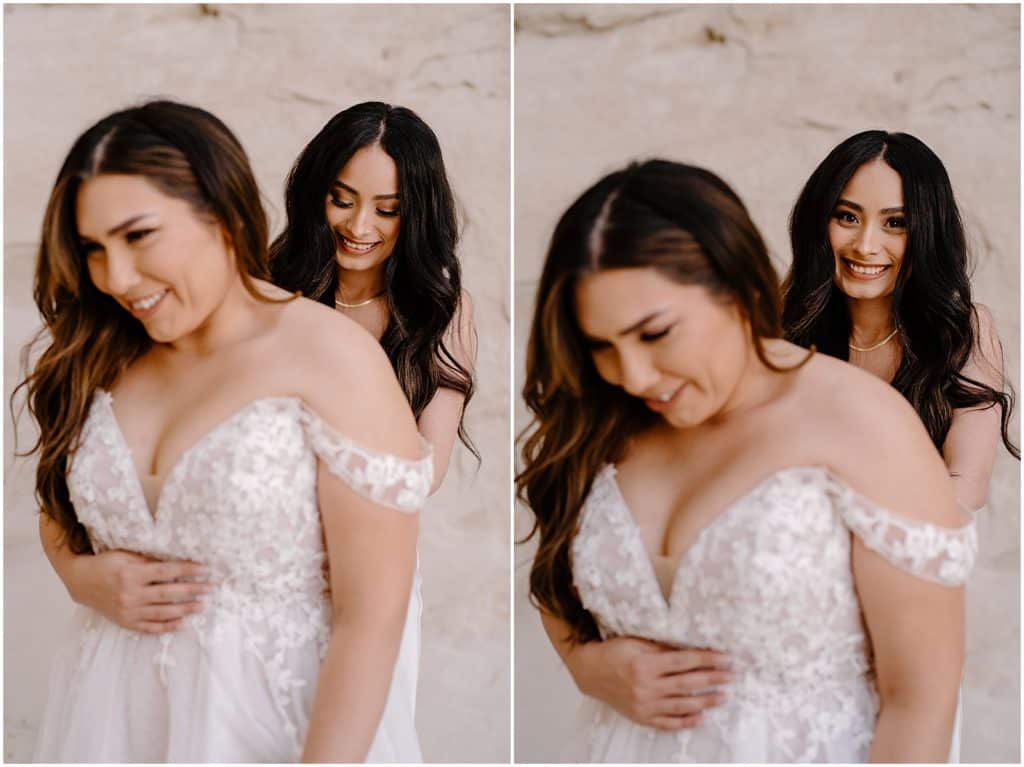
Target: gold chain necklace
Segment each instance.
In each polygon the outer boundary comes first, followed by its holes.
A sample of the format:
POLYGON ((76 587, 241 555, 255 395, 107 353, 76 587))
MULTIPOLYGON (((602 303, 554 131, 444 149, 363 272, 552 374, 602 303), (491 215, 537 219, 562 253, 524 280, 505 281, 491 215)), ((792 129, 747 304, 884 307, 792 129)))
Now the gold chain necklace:
POLYGON ((870 352, 882 347, 894 338, 898 331, 898 329, 894 329, 888 336, 881 341, 869 347, 858 347, 852 343, 848 343, 849 348, 859 352, 870 352))
POLYGON ((335 302, 336 308, 344 308, 353 309, 368 305, 384 295, 384 292, 382 292, 363 301, 355 303, 348 303, 336 298, 335 302))

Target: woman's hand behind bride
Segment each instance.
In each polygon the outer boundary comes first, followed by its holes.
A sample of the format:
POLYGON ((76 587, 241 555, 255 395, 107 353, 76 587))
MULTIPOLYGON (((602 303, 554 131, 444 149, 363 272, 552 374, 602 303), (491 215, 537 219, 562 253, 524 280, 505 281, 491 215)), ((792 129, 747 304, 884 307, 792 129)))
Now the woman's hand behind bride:
POLYGON ((185 561, 161 561, 123 550, 113 550, 94 555, 82 555, 70 566, 74 575, 65 582, 74 600, 92 608, 125 629, 154 634, 170 632, 180 628, 184 618, 203 609, 201 597, 213 589, 208 583, 178 580, 201 577, 206 573, 202 565, 185 561))
POLYGON ((542 612, 542 620, 549 637, 568 668, 577 686, 583 694, 600 700, 637 724, 667 730, 678 730, 700 725, 703 710, 722 704, 726 697, 720 688, 732 680, 728 655, 705 649, 675 648, 644 639, 632 637, 619 637, 573 645, 567 641, 568 625, 553 616, 542 612))
POLYGON ((91 608, 124 629, 154 634, 166 633, 178 629, 185 617, 203 609, 201 597, 212 590, 212 586, 202 581, 207 575, 205 566, 189 561, 163 561, 122 550, 111 550, 96 554, 74 554, 62 540, 59 528, 45 516, 40 514, 40 538, 45 552, 73 601, 91 608))

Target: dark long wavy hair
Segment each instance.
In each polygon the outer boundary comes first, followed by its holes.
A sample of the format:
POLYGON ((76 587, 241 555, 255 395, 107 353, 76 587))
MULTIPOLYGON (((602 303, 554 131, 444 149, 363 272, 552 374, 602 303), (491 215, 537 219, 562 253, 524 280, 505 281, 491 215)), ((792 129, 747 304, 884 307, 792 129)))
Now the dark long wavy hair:
POLYGON ((536 521, 527 539, 539 532, 539 544, 530 575, 530 595, 536 606, 568 622, 574 642, 598 638, 597 626, 582 604, 571 580, 571 544, 576 532, 580 509, 601 466, 621 459, 629 439, 658 420, 639 400, 603 380, 598 373, 576 321, 573 301, 575 286, 582 276, 604 269, 652 267, 676 282, 703 286, 713 295, 736 302, 750 323, 753 344, 759 359, 773 370, 780 370, 766 359, 762 339, 781 337, 779 286, 763 240, 739 198, 721 179, 706 170, 661 160, 651 160, 610 174, 582 194, 561 217, 552 237, 539 285, 527 352, 524 399, 535 420, 522 437, 523 470, 516 478, 518 497, 532 509, 536 521))
POLYGON ((76 140, 59 172, 46 208, 34 280, 34 296, 44 327, 24 351, 25 368, 34 347, 47 345, 11 398, 11 409, 20 388, 27 390, 27 406, 41 433, 27 455, 38 453, 35 494, 41 510, 60 526, 73 553, 91 552, 90 540, 71 503, 65 474, 97 388, 110 388, 121 372, 153 345, 143 326, 111 298, 92 285, 77 230, 76 201, 82 182, 102 174, 140 175, 167 196, 187 201, 197 216, 220 224, 233 246, 238 273, 249 294, 264 301, 252 278, 269 279, 266 244, 269 233, 257 186, 244 150, 233 134, 219 119, 202 109, 168 101, 154 101, 104 117, 76 140))
POLYGON ((852 326, 847 299, 835 283, 836 260, 828 238, 828 224, 842 191, 856 171, 865 163, 880 159, 901 176, 908 243, 892 296, 893 319, 903 356, 892 383, 915 409, 941 453, 955 409, 982 406, 1001 408, 1001 438, 1008 451, 1018 459, 1021 454, 1008 435, 1014 399, 1012 390, 998 391, 961 373, 977 343, 978 317, 971 296, 966 240, 963 225, 947 172, 938 156, 913 135, 872 130, 859 133, 838 144, 812 173, 794 205, 789 224, 793 261, 783 284, 783 323, 787 340, 848 361, 848 344, 852 326))
MULTIPOLYGON (((415 416, 419 417, 439 388, 451 388, 465 395, 463 414, 475 388, 472 375, 446 346, 445 336, 461 307, 461 269, 456 253, 459 236, 454 199, 446 173, 440 146, 433 131, 411 110, 378 102, 365 102, 336 114, 301 152, 288 177, 285 195, 287 222, 284 230, 271 245, 271 269, 275 283, 333 308, 338 284, 335 236, 326 220, 325 202, 338 173, 359 149, 378 144, 394 161, 398 171, 401 224, 392 255, 384 262, 384 282, 390 317, 381 341, 415 416)), ((460 417, 458 436, 471 452, 479 458, 460 417)))

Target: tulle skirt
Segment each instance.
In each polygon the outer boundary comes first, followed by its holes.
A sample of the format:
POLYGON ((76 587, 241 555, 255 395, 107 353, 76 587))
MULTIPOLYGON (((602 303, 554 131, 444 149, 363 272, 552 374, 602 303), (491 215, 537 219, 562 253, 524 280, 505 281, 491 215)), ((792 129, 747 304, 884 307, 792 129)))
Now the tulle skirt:
MULTIPOLYGON (((200 625, 189 624, 173 634, 154 636, 124 630, 87 608, 78 607, 66 638, 52 663, 48 701, 39 732, 33 762, 238 763, 297 762, 301 755, 321 661, 318 644, 307 642, 291 649, 262 641, 268 627, 208 608, 200 625)), ((367 762, 422 762, 414 721, 420 646, 421 585, 417 574, 387 702, 367 762)), ((307 614, 291 616, 281 624, 311 619, 307 614)))

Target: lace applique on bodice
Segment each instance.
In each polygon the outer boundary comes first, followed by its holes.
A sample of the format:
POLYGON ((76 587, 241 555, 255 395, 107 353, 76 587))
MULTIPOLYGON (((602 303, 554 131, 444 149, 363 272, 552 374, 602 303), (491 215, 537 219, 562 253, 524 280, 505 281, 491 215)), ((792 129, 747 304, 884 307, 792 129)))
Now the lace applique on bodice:
POLYGON ((634 725, 607 707, 601 709, 589 736, 593 761, 858 761, 865 757, 872 736, 876 709, 870 648, 854 586, 850 563, 851 531, 890 562, 915 575, 951 585, 963 584, 973 564, 977 546, 974 524, 951 530, 899 517, 865 500, 822 467, 796 467, 773 473, 711 519, 680 558, 667 599, 663 594, 639 529, 618 488, 612 465, 598 473, 582 511, 571 554, 574 582, 583 604, 596 620, 603 636, 634 635, 674 645, 712 648, 729 653, 737 673, 726 704, 709 710, 701 727, 668 735, 634 725), (629 728, 644 731, 661 750, 639 755, 606 750, 629 728))
MULTIPOLYGON (((316 491, 318 458, 351 488, 378 504, 411 513, 422 507, 431 487, 433 468, 430 446, 424 441, 424 458, 409 460, 368 450, 334 430, 295 396, 254 399, 206 433, 177 460, 166 477, 152 513, 147 505, 131 454, 115 418, 110 394, 100 390, 95 396, 68 471, 68 489, 77 514, 96 550, 124 549, 161 559, 186 559, 206 565, 215 588, 204 611, 185 620, 194 633, 177 632, 160 636, 161 650, 154 659, 163 674, 174 665, 174 646, 195 637, 203 647, 243 631, 248 640, 238 651, 256 654, 264 665, 288 733, 297 747, 299 713, 292 710, 290 694, 308 681, 292 674, 285 656, 293 651, 323 655, 329 634, 329 612, 324 571, 326 557, 316 491)), ((97 631, 106 621, 93 614, 90 625, 97 631)))

